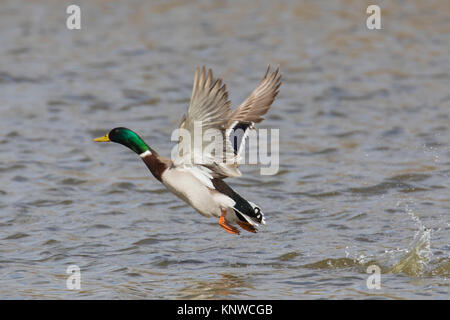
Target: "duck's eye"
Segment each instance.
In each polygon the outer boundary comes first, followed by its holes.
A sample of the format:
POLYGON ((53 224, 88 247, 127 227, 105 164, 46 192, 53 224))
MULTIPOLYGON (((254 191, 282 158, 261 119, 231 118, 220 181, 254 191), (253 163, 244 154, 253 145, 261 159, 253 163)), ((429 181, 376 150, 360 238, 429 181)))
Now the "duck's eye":
POLYGON ((258 214, 260 213, 260 209, 257 207, 255 207, 254 210, 255 213, 258 214))

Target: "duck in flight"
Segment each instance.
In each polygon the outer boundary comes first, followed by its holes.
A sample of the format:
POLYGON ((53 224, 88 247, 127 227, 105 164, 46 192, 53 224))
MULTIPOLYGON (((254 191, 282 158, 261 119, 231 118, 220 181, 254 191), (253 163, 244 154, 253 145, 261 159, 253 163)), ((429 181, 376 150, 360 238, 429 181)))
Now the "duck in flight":
POLYGON ((211 68, 207 72, 205 67, 196 69, 190 104, 187 112, 183 117, 179 128, 180 132, 186 132, 191 135, 180 135, 177 154, 172 160, 161 156, 144 142, 140 136, 131 130, 123 127, 114 128, 109 133, 102 137, 93 140, 97 142, 106 142, 111 141, 124 145, 138 154, 156 179, 165 185, 167 189, 191 206, 203 216, 219 218, 219 224, 223 229, 232 234, 240 234, 236 224, 246 231, 256 233, 258 226, 265 224, 264 214, 256 204, 245 199, 235 192, 223 179, 230 177, 237 177, 241 175, 239 168, 240 156, 248 131, 254 129, 254 124, 264 120, 263 115, 267 113, 279 91, 281 83, 281 75, 277 67, 275 71, 271 71, 269 66, 265 75, 259 84, 245 101, 234 110, 230 110, 230 103, 225 85, 221 79, 214 79, 211 68), (190 148, 194 134, 200 126, 201 132, 213 129, 220 133, 220 139, 214 139, 212 143, 206 139, 201 139, 200 148, 190 148), (211 149, 211 152, 202 151, 211 149), (207 148, 213 146, 218 148, 207 148))

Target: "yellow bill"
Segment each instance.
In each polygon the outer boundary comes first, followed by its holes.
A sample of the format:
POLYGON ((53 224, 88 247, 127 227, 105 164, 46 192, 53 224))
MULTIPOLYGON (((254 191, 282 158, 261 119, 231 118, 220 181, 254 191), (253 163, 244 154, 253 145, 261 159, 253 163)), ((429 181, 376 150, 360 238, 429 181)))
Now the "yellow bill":
POLYGON ((97 142, 109 142, 110 140, 108 134, 104 135, 106 136, 95 138, 94 141, 97 142))

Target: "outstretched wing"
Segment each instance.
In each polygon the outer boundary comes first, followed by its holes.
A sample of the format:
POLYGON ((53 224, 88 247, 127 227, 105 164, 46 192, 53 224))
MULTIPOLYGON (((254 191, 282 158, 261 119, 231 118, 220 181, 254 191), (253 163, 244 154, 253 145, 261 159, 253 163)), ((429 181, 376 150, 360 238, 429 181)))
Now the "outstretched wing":
POLYGON ((263 79, 246 100, 235 110, 231 111, 226 88, 221 79, 214 79, 211 68, 207 73, 205 67, 196 70, 192 94, 189 108, 180 125, 178 149, 174 162, 175 166, 195 167, 206 174, 211 178, 222 178, 240 176, 241 174, 238 169, 240 158, 240 153, 243 148, 244 142, 249 130, 254 128, 254 124, 264 120, 263 115, 267 113, 277 94, 281 83, 281 75, 279 75, 279 66, 275 71, 270 73, 270 65, 263 79))
POLYGON ((237 108, 231 113, 229 120, 227 124, 227 128, 230 132, 230 140, 231 140, 236 154, 239 155, 243 148, 245 139, 247 137, 248 131, 254 128, 254 124, 265 120, 262 116, 266 114, 270 108, 275 98, 279 92, 282 77, 279 73, 279 65, 274 71, 270 73, 270 65, 269 65, 265 75, 258 86, 253 91, 247 99, 237 108))
POLYGON ((264 120, 263 115, 267 113, 275 98, 279 92, 279 88, 281 84, 281 73, 279 76, 279 67, 277 67, 275 71, 269 74, 270 70, 270 65, 269 65, 265 75, 258 86, 253 91, 247 99, 237 108, 230 114, 229 126, 235 121, 249 123, 258 123, 264 120))
POLYGON ((205 66, 200 69, 196 69, 191 99, 189 108, 180 125, 178 152, 173 165, 179 166, 200 165, 210 169, 211 176, 221 178, 241 175, 236 165, 236 157, 231 144, 226 134, 226 126, 229 121, 230 113, 230 103, 225 84, 223 84, 221 79, 214 79, 211 68, 206 72, 205 66))

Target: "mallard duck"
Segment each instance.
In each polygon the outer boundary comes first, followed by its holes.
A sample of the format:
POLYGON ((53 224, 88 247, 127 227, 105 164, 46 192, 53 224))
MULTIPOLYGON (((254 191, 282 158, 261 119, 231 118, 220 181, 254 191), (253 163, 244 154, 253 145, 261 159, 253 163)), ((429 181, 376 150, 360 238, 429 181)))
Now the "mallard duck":
MULTIPOLYGON (((223 152, 212 152, 205 154, 208 161, 204 161, 204 157, 199 160, 197 149, 186 148, 186 142, 193 142, 183 138, 178 139, 178 153, 170 159, 160 156, 155 150, 148 146, 138 134, 128 128, 120 127, 112 129, 109 133, 102 137, 93 140, 97 142, 106 142, 110 141, 124 145, 138 154, 156 179, 165 185, 167 189, 191 206, 203 216, 220 218, 218 222, 223 229, 232 234, 240 234, 236 224, 246 231, 256 233, 259 226, 265 224, 264 215, 259 206, 245 199, 235 192, 223 179, 230 177, 236 177, 241 175, 239 170, 240 154, 248 131, 254 129, 254 124, 263 121, 263 117, 268 111, 278 93, 281 82, 281 75, 278 67, 272 73, 269 66, 261 82, 245 101, 235 110, 230 110, 230 103, 225 85, 221 79, 214 79, 211 68, 207 73, 205 67, 196 68, 192 94, 187 112, 183 117, 179 128, 193 134, 196 126, 200 126, 203 132, 208 129, 219 130, 224 147, 218 146, 223 152), (233 134, 240 130, 240 141, 233 134)), ((213 142, 201 141, 201 148, 219 143, 215 139, 213 142)))

